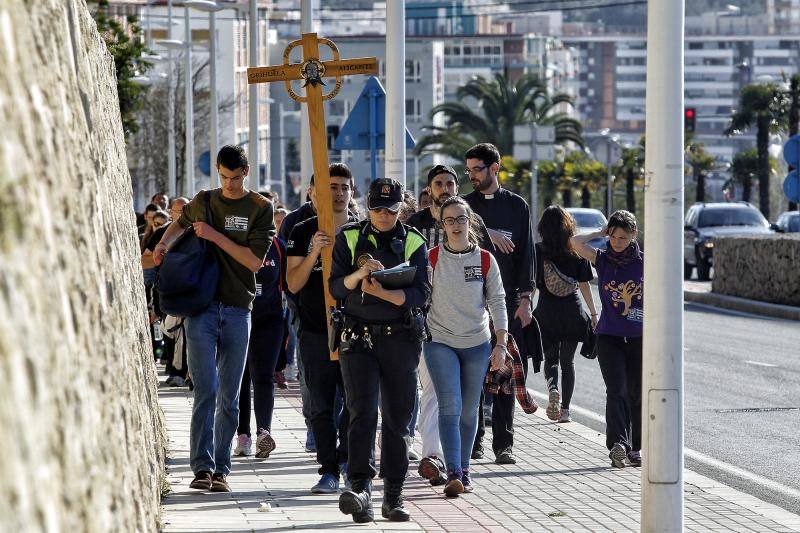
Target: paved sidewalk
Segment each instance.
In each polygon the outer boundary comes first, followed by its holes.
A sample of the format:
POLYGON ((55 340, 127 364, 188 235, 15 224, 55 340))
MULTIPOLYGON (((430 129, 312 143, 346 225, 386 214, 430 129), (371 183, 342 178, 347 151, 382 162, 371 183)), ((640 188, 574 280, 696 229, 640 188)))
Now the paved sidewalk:
MULTIPOLYGON (((376 480, 376 523, 357 525, 338 511, 338 495, 311 495, 308 490, 318 479, 312 455, 304 452, 305 430, 296 383, 287 391, 279 391, 275 401, 274 432, 277 448, 269 459, 234 458, 230 482, 233 494, 203 493, 187 488, 193 476, 188 465, 188 433, 192 399, 187 389, 165 388, 162 382, 158 397, 165 413, 169 436, 168 480, 172 491, 163 501, 163 532, 292 530, 361 531, 543 531, 638 531, 640 510, 640 468, 612 469, 607 458, 603 435, 575 423, 553 424, 544 418, 543 408, 536 415, 526 415, 517 408, 516 465, 496 466, 489 458, 473 463, 475 493, 448 500, 417 476, 415 462, 407 480, 406 503, 412 515, 411 523, 391 523, 380 518, 381 482, 376 480), (268 503, 270 511, 259 511, 268 503)), ((777 532, 800 531, 800 517, 688 471, 685 475, 686 500, 685 527, 687 531, 763 531, 777 532)))

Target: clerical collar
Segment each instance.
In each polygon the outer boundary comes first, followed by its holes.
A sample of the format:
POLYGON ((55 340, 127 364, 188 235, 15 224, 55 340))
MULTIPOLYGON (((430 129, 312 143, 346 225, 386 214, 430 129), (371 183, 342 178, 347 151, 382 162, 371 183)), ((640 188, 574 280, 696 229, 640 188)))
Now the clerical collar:
POLYGON ((492 199, 494 198, 494 194, 490 194, 488 195, 484 194, 484 199, 492 199))

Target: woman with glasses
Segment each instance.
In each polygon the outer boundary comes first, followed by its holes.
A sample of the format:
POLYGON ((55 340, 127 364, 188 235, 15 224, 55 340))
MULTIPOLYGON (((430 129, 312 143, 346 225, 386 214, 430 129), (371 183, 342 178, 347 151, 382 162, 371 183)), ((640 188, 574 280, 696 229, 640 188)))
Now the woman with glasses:
POLYGON ((423 308, 431 294, 427 272, 428 262, 425 241, 421 234, 397 220, 403 200, 403 186, 393 179, 377 179, 371 183, 367 200, 368 220, 343 226, 335 241, 329 286, 331 295, 339 301, 343 318, 341 325, 339 355, 350 421, 348 435, 348 473, 351 489, 341 493, 339 509, 359 523, 372 521, 371 480, 377 472, 384 481, 382 516, 392 521, 408 521, 410 515, 403 505, 402 491, 409 464, 408 453, 409 426, 416 400, 417 372, 425 330, 423 308), (372 274, 377 271, 398 266, 405 262, 413 269, 413 279, 400 282, 393 288, 381 284, 372 274), (382 417, 380 471, 376 472, 374 454, 379 398, 379 390, 382 417))
POLYGON ((500 369, 505 359, 508 328, 503 285, 497 263, 490 253, 478 247, 477 219, 466 201, 459 197, 451 197, 442 204, 441 213, 445 234, 445 242, 430 251, 432 297, 427 322, 432 341, 425 345, 424 355, 439 404, 439 430, 448 478, 444 492, 449 498, 472 490, 470 471, 470 458, 477 429, 479 400, 490 357, 493 370, 500 369), (490 313, 495 327, 496 342, 492 348, 489 321, 490 313))
POLYGON ((633 213, 620 210, 612 214, 606 227, 594 233, 572 237, 571 242, 578 254, 592 263, 596 267, 602 311, 597 327, 597 354, 606 388, 606 443, 613 466, 620 469, 627 465, 641 466, 642 333, 643 325, 643 255, 636 240, 637 224, 633 213), (608 236, 610 244, 606 250, 598 250, 588 244, 591 240, 608 236))
POLYGON ((537 227, 542 240, 536 244, 536 289, 540 294, 534 314, 541 329, 544 352, 544 375, 548 386, 549 400, 546 412, 549 419, 562 423, 571 422, 569 409, 575 383, 574 358, 578 342, 583 342, 585 350, 590 343, 592 328, 596 325, 597 315, 589 283, 593 278, 591 266, 588 261, 577 254, 570 243, 570 239, 575 233, 576 224, 572 216, 561 206, 550 206, 544 210, 537 227), (591 313, 591 319, 582 308, 578 293, 579 291, 591 313), (559 390, 559 366, 561 370, 561 390, 559 390))

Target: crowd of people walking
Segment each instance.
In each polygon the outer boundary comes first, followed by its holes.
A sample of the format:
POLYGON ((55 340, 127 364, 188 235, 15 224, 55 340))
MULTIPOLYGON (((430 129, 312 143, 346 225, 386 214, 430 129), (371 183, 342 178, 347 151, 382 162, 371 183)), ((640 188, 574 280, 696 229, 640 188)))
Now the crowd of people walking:
POLYGON ((427 188, 416 198, 394 179, 374 179, 365 195, 365 215, 355 200, 355 179, 346 164, 329 165, 334 233, 325 233, 318 218, 318 197, 313 175, 304 204, 289 213, 276 195, 248 190, 248 158, 240 146, 223 146, 215 163, 222 187, 186 199, 154 195, 141 220, 140 237, 155 357, 165 363, 169 386, 190 386, 194 397, 190 433, 191 489, 228 492, 232 455, 267 459, 277 446, 271 430, 275 390, 298 378, 307 428, 305 450, 316 454, 320 479, 308 490, 316 494, 339 493, 339 509, 357 522, 373 522, 372 479, 383 478, 382 516, 391 521, 410 520, 402 495, 411 460, 418 460, 417 473, 452 498, 478 489, 480 475, 470 462, 485 457, 486 425, 491 425, 491 448, 496 464, 514 464, 516 403, 527 414, 538 408, 526 386, 529 369, 542 372, 548 388, 547 417, 557 423, 570 423, 570 402, 576 385, 574 354, 597 359, 607 387, 607 443, 612 467, 641 466, 641 383, 643 283, 643 255, 637 244, 637 225, 633 214, 620 210, 611 216, 607 227, 590 235, 578 235, 571 215, 558 205, 546 208, 534 229, 526 200, 500 185, 500 152, 487 142, 469 149, 464 156, 465 177, 474 191, 459 197, 459 174, 449 165, 436 165, 427 173, 427 188), (169 265, 189 259, 180 247, 189 234, 213 260, 213 297, 191 311, 175 312, 169 265), (590 285, 596 274, 601 308, 597 310, 590 285), (598 250, 588 244, 598 237, 608 238, 608 246, 598 250), (331 250, 330 276, 326 279, 323 254, 331 250), (374 455, 380 413, 380 459, 374 455), (326 288, 337 306, 326 306, 326 288))

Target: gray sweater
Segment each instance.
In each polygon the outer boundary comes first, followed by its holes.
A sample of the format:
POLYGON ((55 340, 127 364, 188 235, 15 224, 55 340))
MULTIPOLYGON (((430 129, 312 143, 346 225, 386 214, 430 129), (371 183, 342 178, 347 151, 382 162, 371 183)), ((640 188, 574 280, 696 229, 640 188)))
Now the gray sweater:
POLYGON ((454 254, 441 247, 436 266, 432 274, 432 300, 427 322, 433 341, 458 349, 471 348, 490 340, 489 315, 486 310, 487 305, 496 330, 508 330, 508 323, 505 304, 505 294, 498 266, 494 258, 490 254, 490 266, 486 280, 482 280, 480 249, 476 248, 470 253, 454 254))

